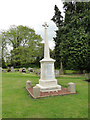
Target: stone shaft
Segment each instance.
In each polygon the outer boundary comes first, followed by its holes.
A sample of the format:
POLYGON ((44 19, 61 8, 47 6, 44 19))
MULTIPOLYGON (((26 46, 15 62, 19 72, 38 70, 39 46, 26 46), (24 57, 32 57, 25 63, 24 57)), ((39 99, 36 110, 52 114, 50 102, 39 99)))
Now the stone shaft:
POLYGON ((47 28, 48 26, 46 22, 43 26, 45 27, 45 31, 44 36, 45 34, 44 39, 45 42, 44 47, 44 58, 50 58, 49 49, 48 39, 47 34, 47 28))

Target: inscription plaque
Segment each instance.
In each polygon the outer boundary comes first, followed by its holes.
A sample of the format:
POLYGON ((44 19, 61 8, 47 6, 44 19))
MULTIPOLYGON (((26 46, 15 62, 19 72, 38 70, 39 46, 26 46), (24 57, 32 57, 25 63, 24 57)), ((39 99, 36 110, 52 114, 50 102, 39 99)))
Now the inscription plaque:
POLYGON ((45 65, 45 72, 46 70, 45 74, 45 78, 48 80, 49 79, 53 79, 54 77, 53 68, 53 64, 48 63, 46 64, 45 65))

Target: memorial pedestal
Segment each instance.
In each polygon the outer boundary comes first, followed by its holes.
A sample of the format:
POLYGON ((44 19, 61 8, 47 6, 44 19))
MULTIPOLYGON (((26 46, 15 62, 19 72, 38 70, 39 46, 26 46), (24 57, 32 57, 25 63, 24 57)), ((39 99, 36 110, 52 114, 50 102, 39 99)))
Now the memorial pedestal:
POLYGON ((61 86, 57 84, 57 80, 55 78, 54 68, 54 64, 55 60, 50 58, 48 58, 44 59, 46 58, 43 59, 39 62, 41 62, 41 77, 39 81, 39 82, 40 83, 35 85, 39 87, 41 92, 43 92, 56 91, 61 90, 61 86))

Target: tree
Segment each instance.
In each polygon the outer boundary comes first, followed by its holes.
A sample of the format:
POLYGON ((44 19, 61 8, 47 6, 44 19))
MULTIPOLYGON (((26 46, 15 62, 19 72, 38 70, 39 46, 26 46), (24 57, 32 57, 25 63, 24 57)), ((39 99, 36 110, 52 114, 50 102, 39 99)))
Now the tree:
POLYGON ((37 49, 37 53, 35 62, 33 63, 38 67, 40 67, 40 60, 43 59, 44 55, 44 44, 42 43, 40 43, 37 49))
POLYGON ((41 53, 38 52, 40 48, 38 47, 42 47, 39 45, 41 45, 40 43, 42 40, 41 36, 37 34, 36 34, 34 30, 28 27, 20 25, 21 26, 11 26, 11 28, 5 32, 5 37, 4 35, 5 40, 7 40, 9 45, 12 46, 13 49, 10 52, 10 56, 8 60, 10 61, 12 67, 13 64, 15 66, 13 67, 28 66, 30 65, 30 63, 34 63, 36 59, 41 53))
POLYGON ((1 62, 0 63, 2 63, 2 65, 0 65, 1 66, 4 68, 6 68, 5 59, 6 53, 7 55, 7 48, 6 43, 7 45, 7 40, 5 38, 5 34, 6 36, 5 31, 1 31, 3 32, 0 32, 0 60, 1 62))
POLYGON ((58 30, 56 30, 56 37, 53 38, 55 42, 55 57, 56 61, 55 66, 58 67, 60 66, 60 61, 61 63, 62 59, 60 55, 60 51, 61 53, 60 48, 61 47, 59 47, 62 40, 62 37, 60 33, 62 33, 63 22, 63 18, 60 11, 56 5, 55 4, 54 11, 55 9, 55 14, 51 20, 53 20, 53 21, 56 25, 58 28, 58 30))
POLYGON ((90 63, 89 60, 89 28, 88 30, 89 26, 89 3, 85 3, 83 2, 79 3, 79 2, 74 3, 70 2, 72 3, 65 3, 64 6, 65 10, 66 8, 65 15, 65 23, 64 27, 66 28, 65 31, 67 31, 66 35, 65 35, 67 39, 63 41, 63 48, 66 44, 68 47, 69 48, 65 47, 64 49, 64 53, 62 54, 65 56, 66 51, 68 55, 67 63, 67 66, 71 67, 73 69, 77 69, 81 71, 82 74, 83 70, 89 71, 89 67, 88 67, 90 63), (71 4, 71 8, 70 6, 71 4))
MULTIPOLYGON (((89 25, 89 3, 85 2, 75 2, 77 3, 69 2, 64 2, 65 18, 63 23, 63 27, 58 27, 57 33, 56 36, 56 40, 58 37, 61 37, 60 38, 58 42, 57 43, 60 50, 61 51, 59 55, 63 59, 64 67, 68 68, 69 69, 73 69, 80 70, 82 72, 83 70, 90 71, 89 64, 90 66, 89 57, 89 48, 90 50, 89 43, 90 45, 89 38, 90 40, 89 33, 90 30, 89 25), (60 36, 59 35, 61 34, 61 36, 60 36), (62 41, 60 40, 61 39, 62 39, 62 41)), ((60 16, 61 15, 57 16, 60 17, 60 16)))

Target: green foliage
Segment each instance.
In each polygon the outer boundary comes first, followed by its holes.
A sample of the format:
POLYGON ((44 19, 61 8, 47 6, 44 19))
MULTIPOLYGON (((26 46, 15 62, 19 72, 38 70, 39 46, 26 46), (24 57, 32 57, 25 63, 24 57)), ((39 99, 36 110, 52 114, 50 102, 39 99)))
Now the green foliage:
MULTIPOLYGON (((55 44, 55 57, 56 61, 55 66, 58 68, 60 65, 60 44, 62 40, 61 38, 61 34, 60 33, 62 32, 63 22, 63 16, 62 18, 61 13, 56 5, 55 4, 54 11, 55 9, 55 14, 51 20, 53 20, 58 28, 58 30, 56 32, 56 37, 54 38, 55 44)), ((62 60, 61 59, 61 61, 62 61, 62 60)))
MULTIPOLYGON (((58 30, 56 32, 56 38, 54 38, 54 39, 56 43, 55 51, 59 50, 58 51, 57 55, 56 60, 61 59, 62 63, 63 61, 64 68, 70 69, 74 69, 82 71, 85 70, 88 72, 90 71, 89 65, 90 66, 89 56, 90 44, 89 39, 90 41, 89 30, 90 32, 89 23, 89 3, 85 2, 75 2, 77 3, 69 2, 70 3, 64 2, 65 16, 65 18, 62 24, 63 26, 58 25, 58 30), (58 44, 58 48, 57 46, 58 44)), ((59 16, 60 18, 62 17, 58 14, 56 15, 55 13, 56 20, 59 16)), ((59 22, 58 19, 57 22, 59 22)), ((55 22, 54 19, 53 21, 55 22)), ((56 14, 56 11, 55 12, 56 14)))
POLYGON ((6 65, 4 59, 2 57, 2 67, 5 68, 6 68, 6 65))
POLYGON ((4 56, 5 57, 7 53, 7 51, 6 47, 7 41, 5 38, 6 34, 5 31, 1 31, 3 32, 0 32, 0 66, 3 66, 1 67, 6 68, 4 56))
MULTIPOLYGON (((21 26, 10 26, 12 27, 8 30, 3 33, 5 34, 0 34, 3 36, 2 41, 3 43, 4 41, 4 40, 8 42, 5 44, 5 48, 7 44, 8 46, 12 47, 12 51, 11 49, 9 56, 8 54, 6 58, 7 64, 8 65, 16 67, 25 67, 23 66, 29 67, 30 65, 31 64, 36 62, 36 58, 38 60, 37 63, 38 64, 39 64, 39 60, 42 58, 43 52, 42 54, 43 45, 41 43, 42 39, 40 35, 36 34, 34 30, 28 27, 20 25, 21 26)), ((4 49, 4 46, 2 46, 2 49, 4 49)))

